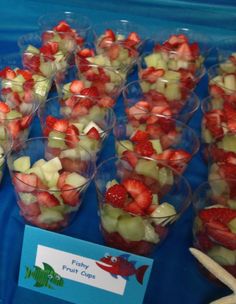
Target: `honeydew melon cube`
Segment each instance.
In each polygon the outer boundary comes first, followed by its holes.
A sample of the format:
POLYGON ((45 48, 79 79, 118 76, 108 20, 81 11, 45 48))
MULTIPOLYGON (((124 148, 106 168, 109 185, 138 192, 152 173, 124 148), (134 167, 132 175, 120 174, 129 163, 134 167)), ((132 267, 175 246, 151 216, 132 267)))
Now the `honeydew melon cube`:
POLYGON ((0 154, 0 170, 2 170, 2 166, 4 163, 4 159, 3 154, 0 154))
POLYGON ((228 61, 225 62, 221 64, 220 63, 220 68, 223 72, 228 73, 234 73, 236 71, 236 67, 235 66, 232 62, 228 61))
POLYGON ((225 151, 232 152, 236 152, 236 136, 232 135, 225 135, 221 141, 217 145, 218 147, 224 149, 225 151))
MULTIPOLYGON (((44 76, 48 77, 52 77, 52 76, 55 72, 55 68, 52 62, 48 61, 50 62, 41 62, 40 67, 39 65, 39 70, 41 71, 44 76)), ((40 95, 42 95, 41 93, 40 95)))
POLYGON ((42 170, 47 172, 51 172, 52 173, 57 172, 62 169, 62 165, 60 159, 57 157, 53 157, 55 158, 51 159, 43 164, 41 167, 42 170))
POLYGON ((227 203, 230 208, 235 210, 236 208, 236 200, 229 199, 227 202, 227 203))
POLYGON ((91 121, 90 121, 88 125, 87 124, 83 131, 83 133, 87 134, 92 128, 94 128, 100 133, 104 132, 103 131, 95 122, 91 121))
POLYGON ((52 187, 56 186, 59 178, 59 174, 60 173, 56 172, 43 171, 43 173, 45 180, 47 183, 48 187, 52 187))
POLYGON ((110 233, 117 231, 117 226, 119 217, 126 214, 122 209, 113 207, 112 206, 108 204, 104 204, 100 211, 102 225, 105 230, 110 233))
POLYGON ((13 168, 15 171, 22 172, 22 173, 28 171, 26 170, 30 169, 31 165, 30 158, 29 156, 24 156, 20 157, 14 160, 13 164, 13 168))
POLYGON ((139 174, 149 177, 150 177, 156 180, 159 180, 159 170, 155 161, 152 161, 143 159, 139 159, 135 167, 135 171, 139 174))
POLYGON ((44 76, 37 75, 33 75, 32 78, 33 78, 35 82, 34 87, 34 92, 38 95, 44 97, 46 97, 49 90, 51 86, 51 79, 43 77, 44 76))
POLYGON ((22 102, 19 107, 20 112, 23 113, 30 113, 32 111, 33 107, 34 106, 30 103, 28 103, 22 102))
POLYGON ((13 81, 11 87, 13 91, 20 93, 23 92, 23 83, 25 82, 25 78, 20 74, 18 75, 14 78, 14 83, 13 81))
POLYGON ((89 116, 90 120, 94 121, 94 122, 103 120, 105 115, 105 109, 95 105, 95 106, 92 107, 89 112, 89 116))
POLYGON ((214 181, 215 178, 219 178, 219 175, 213 172, 210 172, 208 179, 209 179, 209 183, 211 186, 211 190, 213 195, 218 196, 219 196, 223 193, 227 193, 228 191, 228 184, 223 179, 221 180, 216 180, 214 181))
POLYGON ((152 197, 152 204, 158 205, 159 203, 159 199, 157 194, 153 194, 152 197))
POLYGON ((6 138, 6 132, 4 127, 2 126, 0 126, 0 140, 5 140, 6 138))
POLYGON ((40 167, 33 167, 29 169, 24 173, 30 174, 33 173, 39 177, 37 178, 41 178, 39 179, 44 182, 44 176, 43 172, 40 167))
POLYGON ((231 91, 235 91, 236 89, 236 80, 235 75, 231 74, 227 75, 225 75, 224 78, 224 87, 229 90, 231 91))
POLYGON ((172 82, 168 83, 167 84, 165 91, 165 96, 168 100, 172 101, 170 100, 179 100, 181 97, 180 87, 178 83, 170 83, 172 82))
POLYGON ((174 59, 170 59, 168 62, 168 69, 173 70, 177 70, 178 68, 178 61, 174 59))
POLYGON ((65 56, 62 51, 58 51, 55 55, 54 53, 54 58, 56 62, 59 62, 65 60, 65 56))
POLYGON ((162 60, 162 57, 160 53, 153 53, 147 56, 145 56, 144 61, 147 67, 157 67, 159 61, 162 60))
POLYGON ((64 208, 65 207, 64 202, 64 201, 61 196, 61 192, 57 187, 55 184, 53 187, 52 185, 49 189, 50 193, 54 195, 58 200, 60 204, 60 206, 58 206, 54 207, 54 208, 58 207, 57 208, 61 206, 64 208))
POLYGON ((40 53, 39 49, 30 44, 30 46, 29 44, 24 52, 27 53, 36 54, 40 54, 40 53))
POLYGON ((103 54, 99 54, 93 57, 88 57, 87 60, 92 63, 103 66, 109 65, 108 66, 112 65, 110 63, 110 62, 109 58, 105 57, 103 54))
POLYGON ((144 221, 145 229, 143 241, 144 240, 148 242, 154 243, 155 244, 159 242, 160 240, 159 236, 155 231, 154 227, 146 220, 144 221))
POLYGON ((204 142, 209 144, 210 143, 213 141, 213 138, 210 131, 204 127, 202 127, 202 137, 204 142))
POLYGON ((157 64, 156 68, 159 69, 167 70, 168 66, 167 68, 167 62, 163 60, 159 60, 157 63, 157 64))
POLYGON ((176 211, 174 206, 166 202, 165 202, 161 204, 149 215, 153 218, 153 222, 158 225, 163 223, 167 224, 170 220, 171 222, 173 218, 176 214, 176 211))
POLYGON ((22 114, 19 112, 15 110, 11 110, 11 111, 7 113, 6 118, 10 120, 20 118, 22 118, 22 114))
POLYGON ((99 143, 100 144, 98 140, 89 138, 90 137, 85 136, 81 136, 80 141, 81 146, 82 146, 87 150, 91 152, 94 151, 98 151, 99 147, 99 143))
POLYGON ((165 91, 166 83, 160 79, 157 79, 156 83, 154 85, 154 89, 155 89, 159 92, 163 94, 165 94, 165 91))
POLYGON ((61 221, 64 219, 62 214, 59 211, 53 210, 51 208, 42 212, 38 217, 39 222, 46 224, 49 224, 61 221))
POLYGON ((48 137, 48 146, 52 148, 56 148, 65 149, 67 147, 64 141, 65 137, 65 134, 61 132, 53 131, 51 131, 48 137))
POLYGON ((161 143, 159 139, 153 139, 149 141, 151 142, 153 147, 155 150, 157 154, 161 154, 163 151, 161 143))
POLYGON ((179 72, 175 71, 168 71, 170 70, 166 71, 164 75, 164 79, 173 81, 177 81, 180 80, 181 74, 179 72))
POLYGON ((70 92, 70 90, 71 82, 70 82, 68 83, 67 83, 63 85, 63 90, 62 88, 63 93, 66 92, 66 93, 70 92))
POLYGON ((74 188, 78 188, 84 185, 87 181, 87 179, 83 176, 75 172, 74 172, 70 174, 69 174, 65 180, 65 183, 74 187, 74 188))
POLYGON ((129 241, 140 241, 144 238, 145 234, 145 226, 144 222, 142 218, 138 216, 133 217, 129 215, 122 215, 124 216, 120 216, 118 221, 117 228, 118 233, 125 239, 129 241))
POLYGON ((78 122, 74 123, 71 123, 80 131, 78 132, 82 132, 84 128, 84 124, 80 122, 76 123, 78 122))
POLYGON ((232 219, 227 225, 228 227, 231 231, 231 232, 236 234, 236 218, 232 219))
POLYGON ((213 78, 212 79, 210 82, 210 84, 214 83, 220 85, 220 86, 224 86, 224 79, 222 75, 218 75, 213 78))
POLYGON ((188 69, 189 64, 188 61, 184 60, 177 60, 177 69, 182 69, 180 68, 187 69, 188 69))
POLYGON ((116 152, 118 156, 121 156, 123 152, 127 150, 132 151, 134 150, 133 143, 129 140, 119 140, 121 141, 116 141, 116 152))
POLYGON ((37 160, 33 165, 32 168, 39 167, 40 167, 47 162, 45 161, 47 160, 41 159, 37 160))
POLYGON ((122 34, 117 34, 116 36, 116 40, 120 41, 125 40, 125 36, 122 34))
POLYGON ((71 108, 67 106, 63 106, 62 108, 61 106, 60 113, 61 115, 67 117, 72 113, 72 109, 71 108))
POLYGON ((122 62, 122 61, 127 59, 128 57, 129 59, 129 54, 128 50, 124 48, 120 48, 119 57, 118 55, 118 60, 122 62))
POLYGON ((158 178, 157 178, 161 186, 168 184, 166 185, 172 185, 174 181, 174 179, 172 171, 168 168, 163 167, 159 169, 158 174, 158 178))
POLYGON ((105 90, 107 93, 111 93, 114 89, 115 88, 115 84, 111 82, 107 83, 105 85, 105 90))
POLYGON ((29 205, 36 202, 37 201, 37 197, 31 193, 27 193, 19 192, 18 194, 21 200, 25 205, 29 205))
POLYGON ((141 88, 144 93, 148 92, 150 89, 150 84, 146 81, 142 81, 140 84, 141 88))
POLYGON ((236 252, 235 250, 231 250, 221 246, 213 246, 207 253, 207 255, 211 257, 214 260, 221 265, 235 265, 236 261, 236 252))

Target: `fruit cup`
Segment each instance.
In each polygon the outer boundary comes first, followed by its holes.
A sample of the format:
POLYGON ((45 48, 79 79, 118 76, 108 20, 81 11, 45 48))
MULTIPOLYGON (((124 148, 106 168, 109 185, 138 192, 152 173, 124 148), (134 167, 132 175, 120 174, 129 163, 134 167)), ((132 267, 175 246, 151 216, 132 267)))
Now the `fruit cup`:
POLYGON ((4 56, 0 58, 0 85, 2 98, 5 99, 9 96, 18 102, 31 102, 32 96, 33 92, 42 103, 47 97, 47 96, 52 84, 52 79, 42 76, 42 74, 36 74, 32 71, 22 66, 22 55, 18 54, 11 54, 4 56))
POLYGON ((222 138, 228 133, 235 133, 236 131, 235 123, 236 107, 235 108, 236 95, 213 95, 215 96, 210 96, 206 98, 202 101, 201 108, 203 114, 202 125, 202 139, 204 143, 209 144, 213 142, 218 138, 222 138))
POLYGON ((76 66, 72 66, 60 77, 55 79, 58 92, 58 95, 63 97, 62 98, 66 101, 71 95, 78 94, 98 99, 100 104, 105 107, 113 107, 116 103, 116 101, 120 93, 121 89, 123 85, 123 81, 119 73, 115 69, 108 67, 102 67, 95 65, 90 64, 85 66, 80 65, 80 71, 77 70, 76 66), (86 71, 84 71, 85 67, 86 71), (83 72, 79 72, 82 70, 83 72))
POLYGON ((52 42, 59 42, 59 48, 66 56, 70 56, 78 45, 82 45, 87 38, 91 30, 91 24, 89 20, 86 16, 83 16, 74 12, 61 12, 59 13, 51 13, 44 15, 40 17, 38 22, 40 28, 42 32, 42 39, 44 43, 49 41, 52 42))
POLYGON ((130 166, 126 159, 113 157, 101 163, 97 168, 94 180, 96 187, 99 206, 99 213, 101 221, 100 227, 105 241, 107 245, 113 247, 140 255, 150 255, 153 251, 167 236, 171 225, 178 219, 189 205, 191 198, 191 190, 187 180, 169 167, 148 158, 139 158, 135 167, 130 166))
MULTIPOLYGON (((211 181, 205 182, 198 187, 193 196, 193 204, 195 212, 195 215, 193 227, 193 238, 194 246, 208 255, 234 276, 236 276, 236 206, 235 202, 230 199, 227 192, 222 191, 225 186, 225 180, 221 179, 212 179, 211 181)), ((236 187, 236 180, 230 179, 232 180, 228 180, 229 184, 234 185, 234 190, 236 187)))
POLYGON ((111 43, 116 42, 124 42, 128 46, 136 49, 141 51, 143 45, 147 37, 147 32, 144 28, 137 24, 128 20, 121 19, 123 20, 113 20, 100 23, 96 26, 94 26, 95 30, 95 42, 98 48, 102 45, 111 43))
POLYGON ((231 62, 223 62, 218 64, 217 64, 210 67, 207 71, 209 82, 209 95, 216 97, 218 96, 227 95, 236 95, 236 65, 235 65, 231 62))
MULTIPOLYGON (((60 230, 68 226, 71 222, 74 216, 78 211, 83 199, 84 194, 94 174, 95 166, 91 156, 87 150, 78 144, 76 148, 69 148, 65 145, 65 141, 58 138, 51 138, 41 137, 39 138, 32 138, 19 144, 14 151, 10 151, 7 158, 8 165, 15 191, 18 205, 20 209, 20 213, 25 220, 27 222, 38 227, 50 230, 60 230)), ((66 142, 70 147, 70 141, 66 142)))
POLYGON ((196 94, 190 90, 184 87, 180 88, 178 83, 161 79, 158 80, 158 85, 155 87, 142 80, 136 81, 129 83, 124 87, 122 91, 125 108, 127 114, 134 112, 139 108, 145 110, 150 113, 155 114, 163 115, 169 117, 171 117, 186 123, 188 122, 197 110, 199 108, 200 102, 196 94))
POLYGON ((149 157, 156 160, 161 161, 167 165, 168 165, 180 173, 184 171, 194 155, 196 154, 200 146, 198 137, 192 129, 186 125, 176 120, 164 117, 165 116, 145 114, 145 115, 135 115, 135 119, 130 120, 129 118, 123 117, 119 118, 114 129, 115 142, 117 155, 124 157, 128 160, 131 166, 135 166, 137 159, 137 155, 140 155, 144 157, 149 157))
POLYGON ((57 71, 64 70, 67 68, 68 62, 67 64, 68 59, 59 48, 59 43, 56 41, 50 41, 43 43, 40 32, 35 32, 33 33, 29 33, 22 36, 18 39, 18 45, 21 50, 23 62, 23 66, 32 71, 36 74, 40 74, 47 78, 53 78, 57 71))
POLYGON ((70 97, 70 102, 74 104, 72 109, 62 102, 59 97, 56 97, 48 99, 44 107, 39 108, 39 116, 44 136, 53 137, 58 137, 65 141, 65 145, 67 145, 67 140, 73 143, 73 147, 79 144, 86 148, 90 153, 92 157, 97 158, 108 136, 114 127, 116 121, 115 114, 112 108, 100 107, 98 101, 89 97, 80 95, 74 95, 70 97))

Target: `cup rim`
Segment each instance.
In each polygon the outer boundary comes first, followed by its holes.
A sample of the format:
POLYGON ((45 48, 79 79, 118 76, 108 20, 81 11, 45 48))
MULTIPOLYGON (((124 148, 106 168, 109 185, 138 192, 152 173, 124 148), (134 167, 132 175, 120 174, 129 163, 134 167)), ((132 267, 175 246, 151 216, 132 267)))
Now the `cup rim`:
MULTIPOLYGON (((187 189, 188 193, 184 201, 183 205, 180 209, 180 211, 173 215, 168 216, 156 217, 151 217, 147 215, 142 216, 144 218, 163 219, 167 219, 174 218, 178 219, 179 216, 184 213, 185 210, 191 205, 192 191, 191 187, 188 181, 183 175, 179 173, 174 169, 164 163, 160 161, 155 160, 148 157, 143 157, 139 156, 140 159, 144 159, 152 161, 162 165, 163 167, 167 168, 177 176, 183 181, 187 189)), ((94 181, 96 189, 101 197, 103 197, 103 195, 98 186, 97 187, 96 177, 98 170, 105 164, 111 161, 117 159, 117 160, 121 160, 123 159, 117 156, 112 156, 105 160, 100 163, 96 168, 94 176, 94 181)), ((136 214, 130 212, 126 212, 128 213, 135 216, 141 216, 136 214)))
MULTIPOLYGON (((90 164, 92 164, 93 168, 93 172, 92 174, 87 180, 84 184, 78 187, 72 187, 69 189, 61 191, 60 189, 54 190, 45 189, 41 188, 34 187, 26 183, 20 179, 16 177, 20 182, 35 189, 35 191, 39 191, 42 192, 46 191, 50 193, 53 193, 64 192, 78 189, 83 188, 91 182, 91 180, 93 180, 95 173, 96 167, 95 162, 92 156, 89 151, 79 144, 77 144, 77 148, 79 145, 90 157, 90 164)), ((12 175, 14 171, 11 167, 13 166, 11 165, 9 165, 9 159, 11 156, 11 155, 17 147, 21 147, 22 144, 35 141, 36 140, 48 140, 48 137, 40 136, 42 137, 33 137, 29 138, 26 140, 21 142, 14 146, 14 150, 13 148, 7 152, 6 157, 9 169, 10 174, 12 175)), ((57 138, 59 137, 54 137, 54 139, 59 140, 63 140, 59 138, 57 138)), ((75 171, 74 171, 70 173, 77 172, 75 171)))

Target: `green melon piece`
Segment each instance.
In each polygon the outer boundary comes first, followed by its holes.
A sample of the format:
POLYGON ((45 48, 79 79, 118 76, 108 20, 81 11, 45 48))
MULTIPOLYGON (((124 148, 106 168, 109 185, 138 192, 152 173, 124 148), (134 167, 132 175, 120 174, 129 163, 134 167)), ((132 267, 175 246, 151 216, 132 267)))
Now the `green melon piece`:
POLYGON ((43 171, 52 172, 57 172, 61 170, 62 169, 62 165, 60 159, 57 157, 55 157, 47 161, 43 164, 42 164, 41 168, 43 171))
POLYGON ((226 73, 235 73, 236 69, 234 64, 230 61, 226 60, 228 61, 224 61, 226 62, 220 64, 220 69, 226 73))
POLYGON ((236 136, 234 135, 225 135, 221 141, 217 144, 219 148, 221 148, 225 150, 225 151, 232 152, 236 152, 236 136))
POLYGON ((236 208, 236 200, 229 199, 227 202, 227 203, 230 208, 235 210, 236 208))
POLYGON ((22 114, 19 112, 15 110, 11 110, 11 111, 7 113, 6 118, 7 119, 11 120, 19 118, 22 118, 22 114))
POLYGON ((146 81, 142 81, 140 84, 141 88, 144 93, 148 92, 150 89, 150 83, 149 83, 146 81))
POLYGON ((236 234, 236 218, 235 218, 231 220, 227 225, 231 231, 232 232, 236 234))
POLYGON ((119 217, 125 214, 125 213, 122 209, 113 207, 109 204, 104 204, 101 210, 100 209, 101 215, 101 219, 102 225, 106 231, 110 232, 108 233, 116 232, 117 230, 117 226, 119 217))
POLYGON ((175 100, 179 100, 181 99, 181 95, 180 86, 178 83, 170 83, 172 82, 168 83, 167 84, 165 91, 165 97, 170 101, 175 100))
POLYGON ((56 222, 61 221, 65 218, 63 216, 59 211, 55 210, 52 210, 52 208, 48 209, 43 211, 38 217, 39 222, 46 224, 51 224, 56 222))
POLYGON ((174 181, 173 173, 172 173, 171 169, 163 167, 159 169, 158 175, 158 179, 161 186, 166 185, 172 185, 174 181))
POLYGON ((13 164, 13 168, 15 171, 22 172, 22 173, 28 171, 26 170, 30 169, 31 165, 30 157, 28 156, 24 156, 20 157, 14 160, 13 164))
POLYGON ((6 132, 4 126, 0 126, 0 140, 2 141, 6 140, 6 135, 7 137, 6 132))
POLYGON ((73 187, 77 188, 83 186, 87 181, 87 179, 81 175, 75 172, 74 172, 70 174, 66 177, 65 183, 72 186, 73 187))
POLYGON ((154 227, 147 221, 149 220, 145 220, 144 222, 145 226, 145 231, 143 240, 156 244, 157 243, 160 241, 160 237, 159 236, 155 231, 154 227))
POLYGON ((37 160, 33 165, 32 168, 39 167, 40 167, 47 162, 45 161, 47 160, 41 159, 37 160))
POLYGON ((28 45, 25 51, 24 52, 24 53, 39 54, 40 54, 40 53, 39 49, 35 47, 32 45, 28 45))
POLYGON ((61 132, 53 131, 52 130, 49 134, 48 139, 48 146, 52 148, 66 149, 65 148, 67 147, 64 141, 65 137, 65 134, 61 132), (58 139, 59 137, 59 141, 58 139))
POLYGON ((152 212, 151 217, 153 217, 153 222, 158 225, 164 222, 165 222, 166 225, 169 221, 172 221, 174 216, 176 215, 176 211, 174 206, 166 202, 165 202, 161 204, 152 212))
POLYGON ((171 81, 176 81, 180 80, 181 76, 181 73, 180 72, 168 70, 169 71, 166 71, 164 75, 164 79, 171 81))
POLYGON ((120 141, 116 141, 115 145, 116 147, 116 151, 118 156, 121 156, 123 152, 127 150, 132 151, 134 150, 133 143, 129 140, 118 140, 120 141))
POLYGON ((157 154, 161 154, 163 151, 161 143, 159 139, 153 139, 149 141, 151 142, 153 147, 155 150, 157 154))
POLYGON ((32 76, 35 82, 34 87, 34 92, 38 95, 44 98, 46 97, 51 87, 52 80, 39 75, 34 75, 32 76))
POLYGON ((159 180, 159 170, 155 161, 147 160, 143 159, 139 159, 135 167, 135 171, 139 174, 149 177, 150 177, 156 180, 159 180))
POLYGON ((119 218, 117 226, 117 230, 121 236, 125 239, 129 241, 139 241, 143 239, 145 235, 145 226, 144 222, 142 218, 138 216, 134 217, 127 215, 126 215, 119 217, 119 218))
POLYGON ((36 202, 37 201, 37 197, 31 193, 27 193, 19 192, 18 194, 21 200, 25 205, 29 205, 36 202))
POLYGON ((162 60, 162 57, 160 53, 153 53, 149 55, 144 58, 145 63, 147 67, 157 67, 159 62, 162 60))
POLYGON ((214 246, 207 252, 207 256, 208 255, 214 260, 221 265, 225 266, 232 265, 232 266, 236 264, 236 251, 230 250, 224 247, 220 246, 214 246))

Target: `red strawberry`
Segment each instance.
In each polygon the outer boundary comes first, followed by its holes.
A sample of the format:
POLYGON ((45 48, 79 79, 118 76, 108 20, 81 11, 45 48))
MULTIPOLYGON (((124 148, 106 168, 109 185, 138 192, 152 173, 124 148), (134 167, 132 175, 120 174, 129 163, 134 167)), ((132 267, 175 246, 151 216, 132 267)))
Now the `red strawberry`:
POLYGON ((37 175, 33 174, 15 173, 13 177, 13 183, 15 187, 18 192, 34 192, 37 187, 38 179, 37 175))
POLYGON ((230 131, 235 132, 236 130, 236 109, 234 104, 226 101, 224 103, 224 112, 226 119, 227 125, 230 131))
POLYGON ((111 45, 108 49, 107 54, 111 61, 116 60, 118 57, 120 52, 120 48, 118 44, 113 44, 115 45, 111 45))
POLYGON ((50 115, 49 114, 46 118, 46 125, 51 129, 53 129, 53 127, 55 123, 57 120, 58 119, 50 115))
POLYGON ((83 116, 87 115, 89 111, 87 107, 87 105, 88 104, 84 105, 80 102, 79 102, 73 107, 72 112, 71 114, 72 118, 78 118, 79 116, 83 116))
POLYGON ((97 140, 100 140, 100 135, 98 131, 95 127, 93 127, 88 131, 87 135, 89 138, 97 140))
POLYGON ((87 48, 85 48, 77 52, 77 55, 80 57, 84 58, 89 57, 93 57, 95 55, 94 50, 87 48))
POLYGON ((87 88, 83 88, 80 93, 82 95, 94 97, 97 97, 99 94, 98 89, 94 86, 87 88))
POLYGON ((132 140, 130 141, 137 142, 147 140, 149 139, 149 133, 147 131, 137 130, 132 134, 132 135, 130 139, 132 140))
MULTIPOLYGON (((24 92, 25 91, 31 91, 33 88, 35 83, 33 79, 32 78, 30 79, 25 81, 23 85, 24 92)), ((32 103, 32 99, 31 97, 31 101, 32 103)))
POLYGON ((21 118, 20 123, 22 129, 25 129, 29 127, 32 121, 33 117, 32 115, 26 115, 28 116, 23 116, 25 117, 21 118))
POLYGON ((60 132, 64 132, 62 133, 66 132, 67 129, 69 125, 69 122, 67 120, 63 119, 57 119, 53 126, 53 130, 60 132))
POLYGON ((16 76, 16 72, 9 67, 5 67, 4 69, 0 71, 0 77, 3 78, 11 80, 15 78, 16 76))
POLYGON ((195 42, 191 44, 190 43, 190 47, 192 55, 194 58, 195 59, 197 59, 198 58, 200 54, 200 50, 199 45, 197 42, 195 42))
POLYGON ((139 36, 136 32, 130 32, 127 38, 127 40, 131 40, 132 41, 136 44, 138 44, 141 40, 139 36))
POLYGON ((119 208, 123 208, 127 198, 127 192, 124 186, 119 184, 116 184, 108 188, 105 194, 105 198, 107 201, 109 203, 115 207, 119 208))
POLYGON ((115 99, 111 98, 113 97, 108 96, 104 96, 98 99, 98 104, 103 107, 105 108, 109 107, 113 107, 115 103, 115 99))
POLYGON ((146 128, 146 132, 148 132, 150 136, 150 138, 155 139, 161 138, 160 137, 163 133, 163 131, 159 125, 147 125, 146 128))
POLYGON ((112 38, 104 36, 99 42, 99 47, 101 48, 105 48, 110 47, 110 46, 114 41, 113 42, 112 38))
POLYGON ((80 80, 73 80, 71 83, 70 88, 70 92, 74 94, 79 94, 84 87, 84 85, 82 81, 80 80))
POLYGON ((184 60, 187 60, 188 61, 193 59, 192 53, 190 47, 188 43, 182 43, 177 49, 176 51, 178 55, 178 57, 184 60))
POLYGON ((21 121, 20 119, 16 119, 16 120, 9 122, 7 126, 8 127, 8 131, 9 131, 13 139, 16 139, 19 135, 21 131, 21 121))
POLYGON ((207 235, 207 234, 201 232, 196 235, 197 242, 200 250, 205 251, 203 252, 210 250, 214 245, 214 244, 209 238, 207 235))
POLYGON ((222 163, 218 164, 219 168, 219 172, 222 178, 227 179, 234 179, 236 174, 236 165, 228 163, 222 163))
POLYGON ((134 200, 139 207, 144 210, 145 209, 146 209, 151 205, 152 199, 152 194, 148 187, 142 182, 139 180, 130 178, 125 180, 122 183, 123 185, 126 189, 128 193, 134 200))
POLYGON ((39 72, 40 62, 40 57, 37 55, 33 55, 28 53, 24 53, 23 57, 23 61, 24 67, 28 68, 30 70, 35 72, 35 73, 39 72))
POLYGON ((210 239, 231 250, 236 250, 236 234, 233 233, 229 231, 212 228, 207 227, 207 233, 210 239))
POLYGON ((81 98, 79 102, 80 105, 86 107, 88 109, 90 109, 95 103, 96 102, 92 99, 88 97, 89 98, 81 98))
POLYGON ((134 201, 132 201, 132 202, 126 205, 123 209, 128 212, 136 215, 144 215, 144 212, 142 208, 134 201))
POLYGON ((127 150, 123 152, 121 158, 125 160, 126 160, 134 169, 138 161, 137 155, 132 151, 129 151, 127 150))
POLYGON ((109 38, 113 41, 115 41, 116 37, 114 32, 110 29, 106 29, 104 34, 105 36, 105 37, 109 38))
POLYGON ((31 80, 32 78, 32 73, 30 71, 26 70, 17 69, 19 70, 16 71, 17 75, 21 75, 25 78, 26 82, 27 80, 31 80))
POLYGON ((169 149, 164 150, 162 153, 158 154, 155 154, 153 157, 154 159, 159 160, 169 161, 171 159, 173 152, 173 150, 169 149))
POLYGON ((209 87, 210 91, 210 95, 217 97, 218 96, 223 96, 225 94, 224 89, 223 89, 217 85, 215 84, 210 84, 209 87))
POLYGON ((134 151, 139 154, 143 156, 147 156, 147 157, 151 156, 156 152, 152 145, 152 143, 148 140, 143 141, 137 142, 134 148, 134 151))
POLYGON ((61 189, 61 196, 64 201, 64 203, 71 206, 75 206, 78 205, 79 201, 79 193, 78 189, 73 188, 71 185, 64 184, 61 189))
POLYGON ((40 215, 41 211, 37 202, 33 203, 27 205, 20 201, 18 201, 18 204, 21 210, 21 214, 24 216, 36 216, 40 215))
POLYGON ((10 108, 5 102, 1 101, 0 102, 0 112, 4 113, 5 114, 9 112, 10 112, 10 108))
POLYGON ((236 210, 235 210, 228 208, 215 207, 213 208, 209 208, 200 210, 199 212, 199 216, 201 220, 205 223, 207 223, 213 221, 218 221, 226 225, 229 222, 236 217, 236 210))
POLYGON ((49 208, 54 207, 60 205, 60 203, 58 199, 52 194, 46 191, 42 191, 44 192, 38 192, 37 195, 37 200, 39 205, 43 207, 47 207, 49 208))
POLYGON ((79 138, 79 131, 74 125, 70 125, 67 129, 66 132, 65 141, 67 145, 71 148, 77 147, 76 146, 78 143, 80 139, 79 138))
POLYGON ((221 110, 212 110, 204 115, 204 119, 206 127, 211 132, 214 137, 219 137, 223 135, 224 134, 223 131, 222 124, 223 114, 221 110))
POLYGON ((180 149, 178 150, 173 150, 171 155, 170 160, 174 161, 177 160, 183 160, 185 162, 189 161, 191 158, 191 154, 184 150, 180 149))
POLYGON ((54 30, 58 32, 69 32, 71 31, 71 27, 70 26, 66 21, 63 20, 59 22, 58 25, 54 27, 54 30))
POLYGON ((65 183, 65 181, 69 174, 70 176, 71 172, 65 171, 64 172, 60 174, 57 182, 57 186, 60 190, 65 183))
POLYGON ((155 83, 159 77, 163 76, 165 74, 165 70, 163 69, 157 69, 153 67, 149 67, 147 68, 142 71, 141 71, 140 75, 141 79, 145 80, 151 83, 155 83))
POLYGON ((51 54, 53 54, 53 55, 57 53, 59 49, 59 47, 58 42, 52 41, 50 41, 46 43, 49 45, 49 46, 51 50, 51 54))

